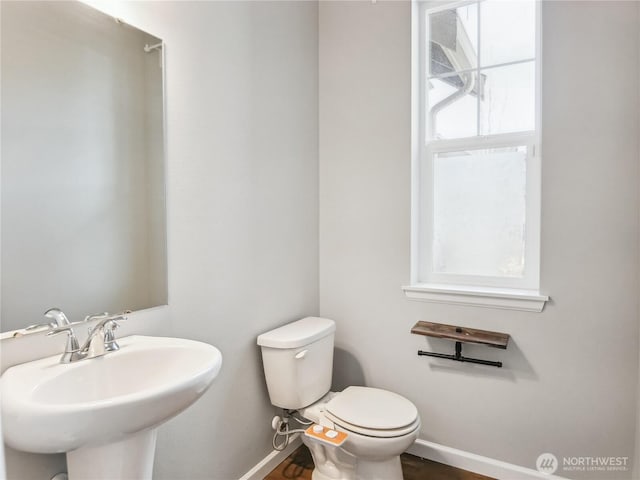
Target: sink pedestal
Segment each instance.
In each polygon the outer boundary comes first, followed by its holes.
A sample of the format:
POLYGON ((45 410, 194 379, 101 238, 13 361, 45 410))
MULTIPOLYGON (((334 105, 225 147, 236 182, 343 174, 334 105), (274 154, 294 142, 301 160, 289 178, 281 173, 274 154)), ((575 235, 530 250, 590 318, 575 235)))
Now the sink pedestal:
POLYGON ((66 453, 69 480, 103 480, 124 479, 151 480, 152 474, 157 432, 157 428, 140 431, 119 441, 99 446, 83 447, 66 453))

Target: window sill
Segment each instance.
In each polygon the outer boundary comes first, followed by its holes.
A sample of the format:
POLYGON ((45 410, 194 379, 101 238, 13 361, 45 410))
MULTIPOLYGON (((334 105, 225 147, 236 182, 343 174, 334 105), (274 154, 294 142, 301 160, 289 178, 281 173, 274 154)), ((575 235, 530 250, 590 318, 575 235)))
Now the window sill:
POLYGON ((534 290, 527 290, 489 287, 449 285, 437 284, 418 284, 401 287, 408 299, 439 303, 466 305, 479 307, 492 308, 537 312, 541 312, 549 298, 534 290))

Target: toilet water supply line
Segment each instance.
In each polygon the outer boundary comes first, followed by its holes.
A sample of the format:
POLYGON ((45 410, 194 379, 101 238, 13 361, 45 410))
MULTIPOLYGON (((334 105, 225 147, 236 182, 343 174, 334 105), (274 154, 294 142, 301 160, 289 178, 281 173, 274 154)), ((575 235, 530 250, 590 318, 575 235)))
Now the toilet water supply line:
POLYGON ((289 420, 292 419, 302 425, 310 425, 314 423, 301 418, 295 415, 297 411, 284 410, 282 418, 278 416, 275 416, 272 421, 272 426, 275 431, 272 441, 273 450, 281 451, 285 449, 289 443, 290 439, 290 435, 297 433, 304 433, 306 429, 298 429, 290 430, 289 420), (283 442, 279 443, 277 442, 278 436, 284 436, 285 438, 283 442))

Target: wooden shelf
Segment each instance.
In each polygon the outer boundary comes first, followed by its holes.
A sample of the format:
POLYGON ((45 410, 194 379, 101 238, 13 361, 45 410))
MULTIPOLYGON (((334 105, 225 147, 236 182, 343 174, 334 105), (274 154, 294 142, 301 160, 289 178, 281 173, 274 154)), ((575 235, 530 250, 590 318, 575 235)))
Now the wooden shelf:
POLYGON ((506 349, 510 336, 511 335, 503 333, 469 328, 423 321, 418 321, 411 330, 411 333, 432 337, 448 339, 458 342, 480 344, 502 349, 506 349))

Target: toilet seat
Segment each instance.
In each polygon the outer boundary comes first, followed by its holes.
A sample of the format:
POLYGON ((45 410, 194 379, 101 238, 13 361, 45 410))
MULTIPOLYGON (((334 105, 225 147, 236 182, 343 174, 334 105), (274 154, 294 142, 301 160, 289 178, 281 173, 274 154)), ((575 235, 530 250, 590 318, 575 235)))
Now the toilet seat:
POLYGON ((336 426, 348 432, 351 432, 370 437, 383 438, 388 438, 404 436, 413 432, 420 426, 420 421, 416 419, 413 423, 403 428, 395 429, 368 429, 351 424, 328 413, 326 413, 326 417, 333 422, 336 426))
POLYGON ((385 438, 403 436, 416 430, 420 424, 416 407, 409 400, 395 393, 380 389, 367 387, 356 387, 352 386, 337 394, 326 404, 324 413, 327 419, 346 430, 367 436, 385 438))

